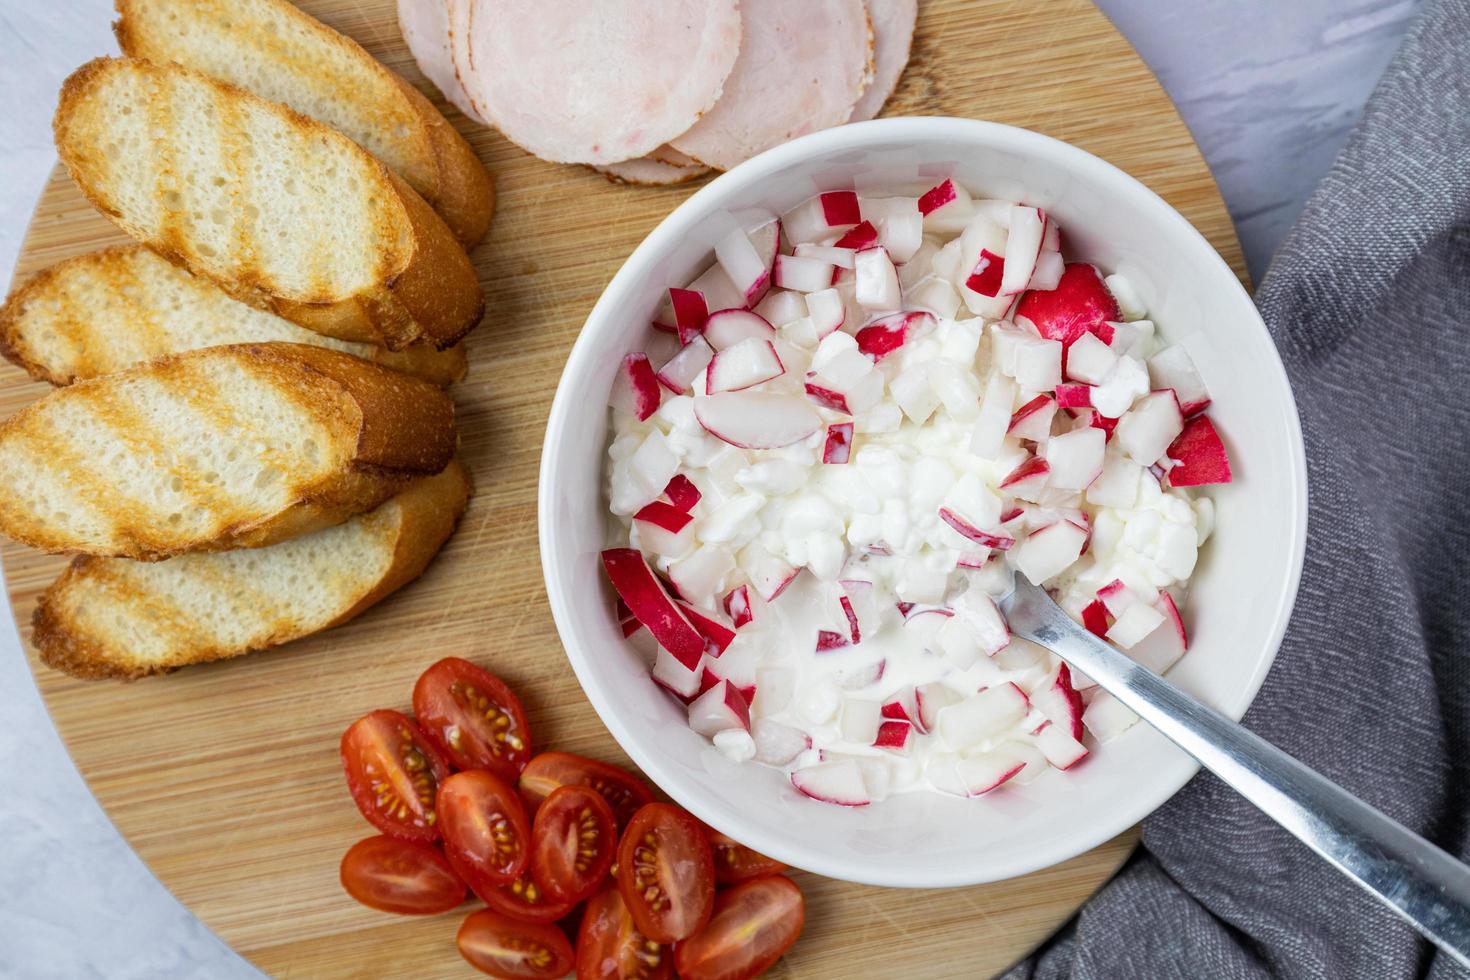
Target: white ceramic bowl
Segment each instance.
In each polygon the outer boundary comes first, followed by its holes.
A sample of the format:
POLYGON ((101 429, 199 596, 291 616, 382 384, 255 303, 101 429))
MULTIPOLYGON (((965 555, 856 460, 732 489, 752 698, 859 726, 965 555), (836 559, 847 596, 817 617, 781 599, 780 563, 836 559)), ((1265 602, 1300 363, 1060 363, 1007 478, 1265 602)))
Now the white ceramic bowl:
POLYGON ((1145 724, 1138 724, 1071 772, 1048 772, 1031 784, 968 800, 927 793, 903 795, 855 810, 800 797, 782 773, 754 764, 734 765, 687 727, 683 708, 656 688, 640 655, 621 638, 598 557, 607 535, 603 486, 608 427, 607 396, 620 357, 644 346, 652 316, 667 286, 686 283, 706 265, 731 213, 752 207, 782 212, 821 190, 924 185, 950 174, 980 196, 1023 199, 1056 215, 1064 230, 1068 253, 1130 278, 1166 339, 1186 345, 1215 399, 1210 412, 1230 448, 1237 482, 1210 490, 1218 508, 1218 531, 1203 551, 1186 610, 1193 646, 1168 678, 1233 717, 1243 715, 1271 664, 1292 608, 1303 557, 1306 516, 1306 476, 1298 418, 1283 367, 1253 304, 1227 265, 1185 219, 1141 183, 1085 151, 1029 131, 974 120, 900 117, 822 131, 768 151, 714 180, 667 217, 630 256, 597 303, 572 350, 551 410, 541 466, 539 511, 541 554, 551 607, 571 664, 595 709, 626 753, 674 800, 717 829, 783 862, 832 877, 888 886, 955 886, 1009 878, 1069 859, 1124 831, 1163 803, 1195 773, 1197 764, 1145 724))

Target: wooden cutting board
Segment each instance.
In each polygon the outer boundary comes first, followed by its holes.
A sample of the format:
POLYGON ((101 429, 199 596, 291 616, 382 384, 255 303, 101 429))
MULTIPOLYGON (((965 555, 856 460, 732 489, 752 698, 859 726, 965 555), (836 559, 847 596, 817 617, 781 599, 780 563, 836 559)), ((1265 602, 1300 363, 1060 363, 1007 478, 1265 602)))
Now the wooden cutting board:
MULTIPOLYGON (((470 975, 452 941, 463 912, 423 920, 386 916, 356 905, 339 890, 336 867, 345 848, 370 832, 346 795, 337 754, 338 737, 349 722, 374 707, 406 707, 414 677, 434 658, 452 654, 473 658, 506 678, 525 699, 538 743, 627 763, 583 697, 561 650, 544 595, 536 543, 536 473, 545 420, 561 368, 581 323, 624 256, 699 184, 661 190, 616 186, 584 168, 544 163, 449 111, 499 180, 499 210, 491 235, 474 253, 490 311, 469 340, 470 376, 456 388, 464 456, 474 471, 476 495, 455 537, 423 578, 346 627, 280 650, 132 684, 75 681, 32 661, 41 691, 78 767, 117 826, 164 884, 238 952, 281 977, 393 976, 421 978, 470 975)), ((1138 56, 1089 0, 924 0, 911 62, 885 114, 939 114, 984 118, 1031 128, 1076 143, 1134 174, 1182 211, 1244 277, 1239 245, 1213 179, 1173 106, 1138 56)), ((1052 932, 1119 866, 1136 842, 1132 832, 1065 864, 1015 881, 941 892, 886 890, 797 875, 809 902, 806 934, 772 977, 980 977, 1002 970, 1052 932)), ((40 200, 17 267, 17 284, 56 260, 124 240, 57 169, 40 200)), ((392 0, 304 0, 302 7, 356 40, 442 103, 414 66, 398 33, 392 0)), ((25 635, 37 594, 58 574, 64 560, 1 544, 8 591, 25 635)), ((48 390, 0 363, 0 418, 48 390)))

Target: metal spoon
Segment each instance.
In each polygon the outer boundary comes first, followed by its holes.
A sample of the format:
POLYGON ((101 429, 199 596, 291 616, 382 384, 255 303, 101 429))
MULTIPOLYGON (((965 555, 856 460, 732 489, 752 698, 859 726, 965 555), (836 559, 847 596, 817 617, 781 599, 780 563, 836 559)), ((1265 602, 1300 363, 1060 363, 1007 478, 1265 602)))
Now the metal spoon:
POLYGON ((1470 967, 1470 868, 1241 726, 1136 663, 1074 622, 1045 592, 1018 573, 1014 592, 1000 604, 1013 633, 1046 647, 1083 672, 1287 830, 1409 922, 1461 964, 1470 967))

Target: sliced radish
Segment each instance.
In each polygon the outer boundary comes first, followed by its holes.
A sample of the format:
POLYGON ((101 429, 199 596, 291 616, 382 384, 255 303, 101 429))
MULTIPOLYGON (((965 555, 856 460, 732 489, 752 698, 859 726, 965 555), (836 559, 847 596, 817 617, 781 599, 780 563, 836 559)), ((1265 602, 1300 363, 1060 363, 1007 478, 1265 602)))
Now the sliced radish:
POLYGON ((1088 704, 1083 717, 1086 728, 1101 742, 1109 741, 1133 726, 1139 719, 1138 715, 1107 691, 1098 691, 1088 704))
POLYGON ((1050 764, 1060 770, 1068 770, 1088 755, 1088 750, 1081 741, 1082 727, 1079 713, 1075 734, 1070 734, 1061 724, 1049 721, 1036 732, 1034 737, 1037 746, 1050 764))
POLYGON ((689 343, 689 338, 702 332, 709 310, 703 293, 695 290, 672 287, 668 291, 668 305, 674 330, 679 335, 681 343, 689 343))
POLYGON ((748 730, 750 726, 749 707, 741 693, 727 681, 722 680, 696 698, 689 706, 689 726, 698 733, 710 737, 719 732, 734 729, 748 730))
POLYGON ((937 234, 959 234, 974 215, 974 203, 968 192, 961 186, 949 178, 922 194, 918 202, 918 209, 923 216, 925 231, 937 234))
POLYGON ((1171 486, 1180 487, 1231 483, 1233 478, 1228 454, 1220 437, 1208 416, 1201 415, 1189 420, 1164 454, 1177 462, 1168 472, 1168 480, 1171 486))
POLYGON ((1097 591, 1097 596, 1112 616, 1119 617, 1130 606, 1140 601, 1138 594, 1129 588, 1120 580, 1115 579, 1097 591))
POLYGON ((709 645, 707 652, 710 657, 718 658, 730 645, 736 637, 734 624, 717 619, 715 614, 705 613, 687 604, 680 603, 680 607, 697 631, 705 638, 709 645))
POLYGON ((775 327, 782 327, 807 316, 808 312, 807 303, 802 294, 789 290, 773 289, 754 307, 753 311, 775 327))
POLYGON ((706 320, 704 338, 717 352, 731 347, 746 339, 755 338, 768 341, 774 340, 776 336, 775 330, 768 321, 754 312, 741 309, 723 309, 711 314, 706 320))
POLYGON ((899 720, 916 726, 920 724, 919 717, 916 688, 912 685, 907 685, 897 691, 882 703, 881 714, 885 720, 899 720))
POLYGON ((760 237, 770 240, 770 252, 764 256, 758 250, 752 235, 741 229, 734 229, 715 245, 716 259, 734 286, 741 293, 745 306, 752 306, 764 296, 771 283, 771 270, 770 259, 774 257, 776 240, 775 221, 771 220, 766 226, 772 230, 760 237))
POLYGON ((813 258, 778 254, 774 261, 774 281, 778 287, 804 293, 813 293, 830 287, 833 283, 835 266, 830 262, 813 258))
POLYGON ((939 712, 950 705, 957 704, 963 699, 960 694, 941 682, 936 681, 917 686, 915 690, 915 699, 917 714, 917 723, 924 732, 933 731, 936 725, 939 712))
POLYGON ((1055 396, 1058 407, 1068 409, 1082 409, 1091 407, 1092 385, 1077 383, 1064 383, 1058 385, 1055 390, 1055 396))
POLYGON ((1211 402, 1210 395, 1189 354, 1181 345, 1175 344, 1164 349, 1148 359, 1147 364, 1152 389, 1173 389, 1186 418, 1196 415, 1206 409, 1211 402))
POLYGON ((924 223, 915 198, 886 198, 862 202, 864 211, 875 215, 880 244, 884 247, 895 264, 906 263, 912 259, 923 244, 924 223))
POLYGON ((697 667, 693 669, 683 663, 663 647, 659 647, 651 674, 654 681, 687 703, 699 693, 701 674, 697 667))
POLYGON ((1010 372, 1022 389, 1032 391, 1049 391, 1055 389, 1062 381, 1062 369, 1065 362, 1063 346, 1057 341, 1027 338, 1014 346, 1014 369, 1010 372))
POLYGON ((860 205, 856 193, 852 191, 833 191, 821 194, 809 199, 782 215, 781 222, 787 238, 792 244, 815 243, 829 236, 839 229, 844 229, 861 221, 860 205))
POLYGON ((662 501, 654 501, 641 508, 634 516, 635 520, 649 523, 672 533, 678 533, 692 522, 692 518, 688 512, 678 508, 672 504, 662 501))
POLYGON ((973 586, 954 600, 953 606, 956 621, 962 622, 982 652, 988 656, 994 656, 1010 644, 1011 636, 1007 623, 990 596, 978 587, 973 586))
POLYGON ((1100 600, 1094 600, 1082 609, 1082 622, 1085 628, 1100 638, 1105 639, 1109 627, 1107 606, 1100 600))
POLYGON ((1108 631, 1107 639, 1126 650, 1132 648, 1143 640, 1146 636, 1164 626, 1165 616, 1152 606, 1142 603, 1134 603, 1126 608, 1108 631))
POLYGON ((994 790, 1018 775, 1025 767, 1025 761, 1017 757, 1014 753, 1002 751, 992 751, 972 754, 960 759, 956 766, 957 774, 967 796, 974 797, 994 790))
POLYGON ((877 701, 854 698, 848 698, 843 701, 839 714, 838 726, 842 739, 861 744, 870 744, 876 739, 882 721, 880 705, 877 701))
POLYGON ((1188 649, 1188 635, 1179 610, 1170 592, 1162 591, 1157 606, 1170 624, 1177 637, 1181 651, 1188 649))
POLYGON ((713 598, 722 587, 725 580, 735 569, 734 558, 727 549, 715 544, 705 543, 688 556, 671 565, 668 570, 669 577, 680 596, 690 601, 702 601, 713 598))
POLYGON ((875 320, 857 332, 856 337, 858 350, 877 361, 901 347, 906 343, 928 333, 934 328, 936 321, 932 315, 926 312, 915 311, 892 314, 875 320))
POLYGON ((864 220, 849 230, 834 242, 834 247, 856 250, 872 246, 878 243, 879 235, 877 228, 869 221, 864 220))
POLYGON ((811 737, 797 728, 769 719, 757 719, 752 724, 751 733, 756 749, 756 760, 767 765, 782 766, 789 764, 812 745, 811 737))
POLYGON ((822 463, 827 464, 845 464, 849 462, 853 436, 854 425, 850 422, 829 424, 827 428, 827 434, 823 450, 822 463))
POLYGON ((1023 292, 1032 276, 1042 244, 1047 220, 1045 212, 1038 208, 1016 204, 1011 210, 1005 262, 1000 294, 1010 296, 1023 292))
POLYGON ((1094 334, 1084 332, 1070 347, 1068 351, 1066 373, 1067 377, 1093 385, 1101 384, 1108 376, 1119 359, 1119 355, 1094 334))
POLYGON ((1000 489, 1016 497, 1034 501, 1041 493, 1048 481, 1050 468, 1045 459, 1032 455, 1001 480, 1000 489))
POLYGON ((1006 433, 1015 438, 1044 442, 1049 438, 1052 424, 1058 406, 1054 399, 1046 395, 1038 395, 1015 412, 1012 416, 1006 433))
POLYGON ((1020 723, 1029 710, 1029 701, 1025 693, 1014 683, 1007 682, 987 688, 975 695, 938 712, 937 732, 947 745, 958 751, 970 748, 1020 723))
POLYGON ((844 632, 821 629, 816 633, 815 648, 815 653, 823 653, 847 647, 851 644, 850 636, 844 632))
POLYGON ((977 570, 984 568, 990 560, 990 555, 988 551, 977 551, 973 552, 961 552, 956 559, 956 567, 960 569, 977 570))
POLYGON ((633 549, 607 549, 602 555, 604 567, 616 591, 632 613, 650 632, 662 647, 675 656, 682 664, 691 669, 697 666, 705 650, 705 640, 675 603, 641 554, 633 549))
POLYGON ((839 603, 844 616, 847 622, 851 643, 855 645, 860 643, 862 638, 861 626, 850 596, 844 594, 839 597, 839 603))
POLYGON ((1117 362, 1093 391, 1092 407, 1103 416, 1114 419, 1120 418, 1136 401, 1149 393, 1149 379, 1144 365, 1134 357, 1124 355, 1118 358, 1117 362))
POLYGON ((830 264, 836 268, 849 269, 854 268, 855 249, 813 244, 800 244, 794 247, 793 253, 795 257, 814 260, 830 264))
POLYGON ((1043 453, 1050 469, 1049 482, 1051 487, 1063 490, 1084 490, 1096 480, 1103 470, 1106 451, 1106 439, 1103 431, 1090 427, 1085 427, 1050 438, 1043 453))
POLYGON ((1163 592, 1154 607, 1139 603, 1130 608, 1129 614, 1136 610, 1147 610, 1158 614, 1163 623, 1131 646, 1127 651, 1130 658, 1153 672, 1161 674, 1165 672, 1185 654, 1187 641, 1182 622, 1172 599, 1167 592, 1163 592))
POLYGON ((751 544, 741 553, 740 566, 762 599, 769 603, 775 601, 797 576, 801 570, 756 544, 751 544))
POLYGON ((1014 381, 997 372, 989 378, 972 436, 970 447, 972 453, 987 459, 996 459, 1003 449, 1005 436, 1012 418, 1012 407, 1016 398, 1017 390, 1014 381))
POLYGON ((887 720, 880 723, 872 743, 874 747, 898 753, 905 754, 911 749, 914 741, 913 734, 913 727, 908 721, 896 720, 887 720))
POLYGON ((640 421, 647 420, 658 408, 663 397, 656 374, 646 354, 640 353, 627 354, 621 362, 618 373, 614 380, 610 402, 614 409, 632 414, 640 421))
POLYGON ((846 306, 839 292, 832 287, 808 294, 806 304, 816 337, 819 341, 842 327, 846 321, 846 306))
POLYGON ((1059 574, 1077 560, 1087 542, 1088 532, 1067 521, 1061 521, 1032 533, 1016 550, 1016 566, 1034 585, 1039 585, 1059 574))
MULTIPOLYGON (((702 296, 708 311, 741 307, 743 303, 743 293, 734 286, 729 277, 718 262, 714 262, 708 269, 685 287, 690 291, 698 293, 702 296)), ((670 304, 667 311, 668 323, 677 326, 677 319, 672 314, 671 299, 666 301, 670 304)))
POLYGON ((743 390, 779 377, 786 370, 771 341, 755 337, 751 337, 715 352, 708 366, 705 394, 712 395, 722 392, 743 390))
POLYGON ((741 585, 727 593, 723 601, 723 606, 726 613, 731 619, 735 628, 738 629, 751 622, 754 618, 747 585, 741 585))
POLYGON ((1016 310, 1016 318, 1023 317, 1036 327, 1042 337, 1059 341, 1067 349, 1084 333, 1092 332, 1106 343, 1112 340, 1112 329, 1107 322, 1122 319, 1117 303, 1094 266, 1084 263, 1066 264, 1056 289, 1031 291, 1023 294, 1016 310))
POLYGON ((854 294, 856 302, 866 310, 882 312, 896 310, 900 307, 901 292, 896 269, 888 251, 879 245, 861 249, 856 253, 854 269, 854 294))
MULTIPOLYGON (((1105 453, 1102 471, 1088 487, 1086 493, 1086 500, 1093 505, 1121 509, 1133 508, 1137 500, 1139 483, 1142 467, 1118 453, 1105 453)), ((1105 431, 1102 438, 1107 438, 1105 431)))
POLYGON ((1052 675, 1030 695, 1032 705, 1065 732, 1069 732, 1072 738, 1080 740, 1083 736, 1083 718, 1084 704, 1081 696, 1073 687, 1069 665, 1062 663, 1052 675))
POLYGON ((702 498, 699 489, 687 477, 679 473, 671 479, 666 486, 664 492, 674 506, 687 512, 692 510, 702 498))
POLYGON ((977 261, 965 279, 965 287, 983 296, 994 297, 1000 294, 1005 273, 1005 257, 983 247, 977 261))
MULTIPOLYGON (((1030 280, 1026 285, 1026 290, 1055 290, 1060 284, 1065 265, 1061 252, 1044 248, 1039 254, 1030 280)), ((1049 221, 1047 225, 1048 233, 1055 229, 1056 225, 1049 221)))
POLYGON ((968 540, 986 547, 1004 551, 1014 546, 1016 539, 1007 535, 985 531, 975 526, 948 508, 942 506, 938 512, 942 521, 968 540))
POLYGON ((792 785, 801 793, 814 799, 843 806, 855 807, 864 806, 872 801, 865 784, 862 771, 854 760, 842 761, 821 763, 798 770, 791 774, 792 785))
POLYGON ((694 399, 694 413, 701 426, 713 435, 729 444, 748 449, 773 449, 795 444, 821 430, 821 419, 803 398, 789 393, 748 392, 724 392, 694 399))
POLYGON ((709 365, 714 356, 714 351, 702 336, 696 335, 668 360, 657 372, 657 380, 675 394, 685 394, 691 392, 694 381, 709 365))
MULTIPOLYGON (((883 376, 875 370, 872 362, 856 349, 844 349, 828 357, 826 349, 829 345, 825 343, 813 359, 813 370, 809 371, 805 380, 805 392, 812 401, 831 410, 851 415, 867 411, 883 398, 883 376)), ((833 334, 831 339, 841 338, 843 343, 853 344, 846 334, 833 334)))
MULTIPOLYGON (((1183 417, 1173 391, 1158 391, 1151 393, 1138 401, 1120 420, 1115 433, 1118 446, 1137 463, 1146 467, 1160 460, 1183 431, 1183 417)), ((1215 445, 1219 444, 1215 435, 1215 445)), ((1212 426, 1208 431, 1213 434, 1212 426)))

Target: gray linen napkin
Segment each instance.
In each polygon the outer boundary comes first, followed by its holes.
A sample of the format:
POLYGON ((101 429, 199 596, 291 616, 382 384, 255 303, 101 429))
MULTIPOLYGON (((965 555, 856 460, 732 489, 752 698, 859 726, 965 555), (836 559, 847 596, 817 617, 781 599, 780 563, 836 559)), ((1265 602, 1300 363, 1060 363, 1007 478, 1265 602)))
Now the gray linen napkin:
MULTIPOLYGON (((1462 859, 1470 856, 1470 448, 1470 108, 1470 0, 1429 0, 1367 106, 1363 120, 1269 269, 1256 298, 1291 376, 1305 434, 1310 484, 1310 518, 1304 579, 1283 648, 1245 723, 1261 735, 1462 859)), ((1142 850, 1089 902, 1065 931, 1007 975, 1012 980, 1297 977, 1342 980, 1462 976, 1455 964, 1207 773, 1195 779, 1144 823, 1142 850)))

